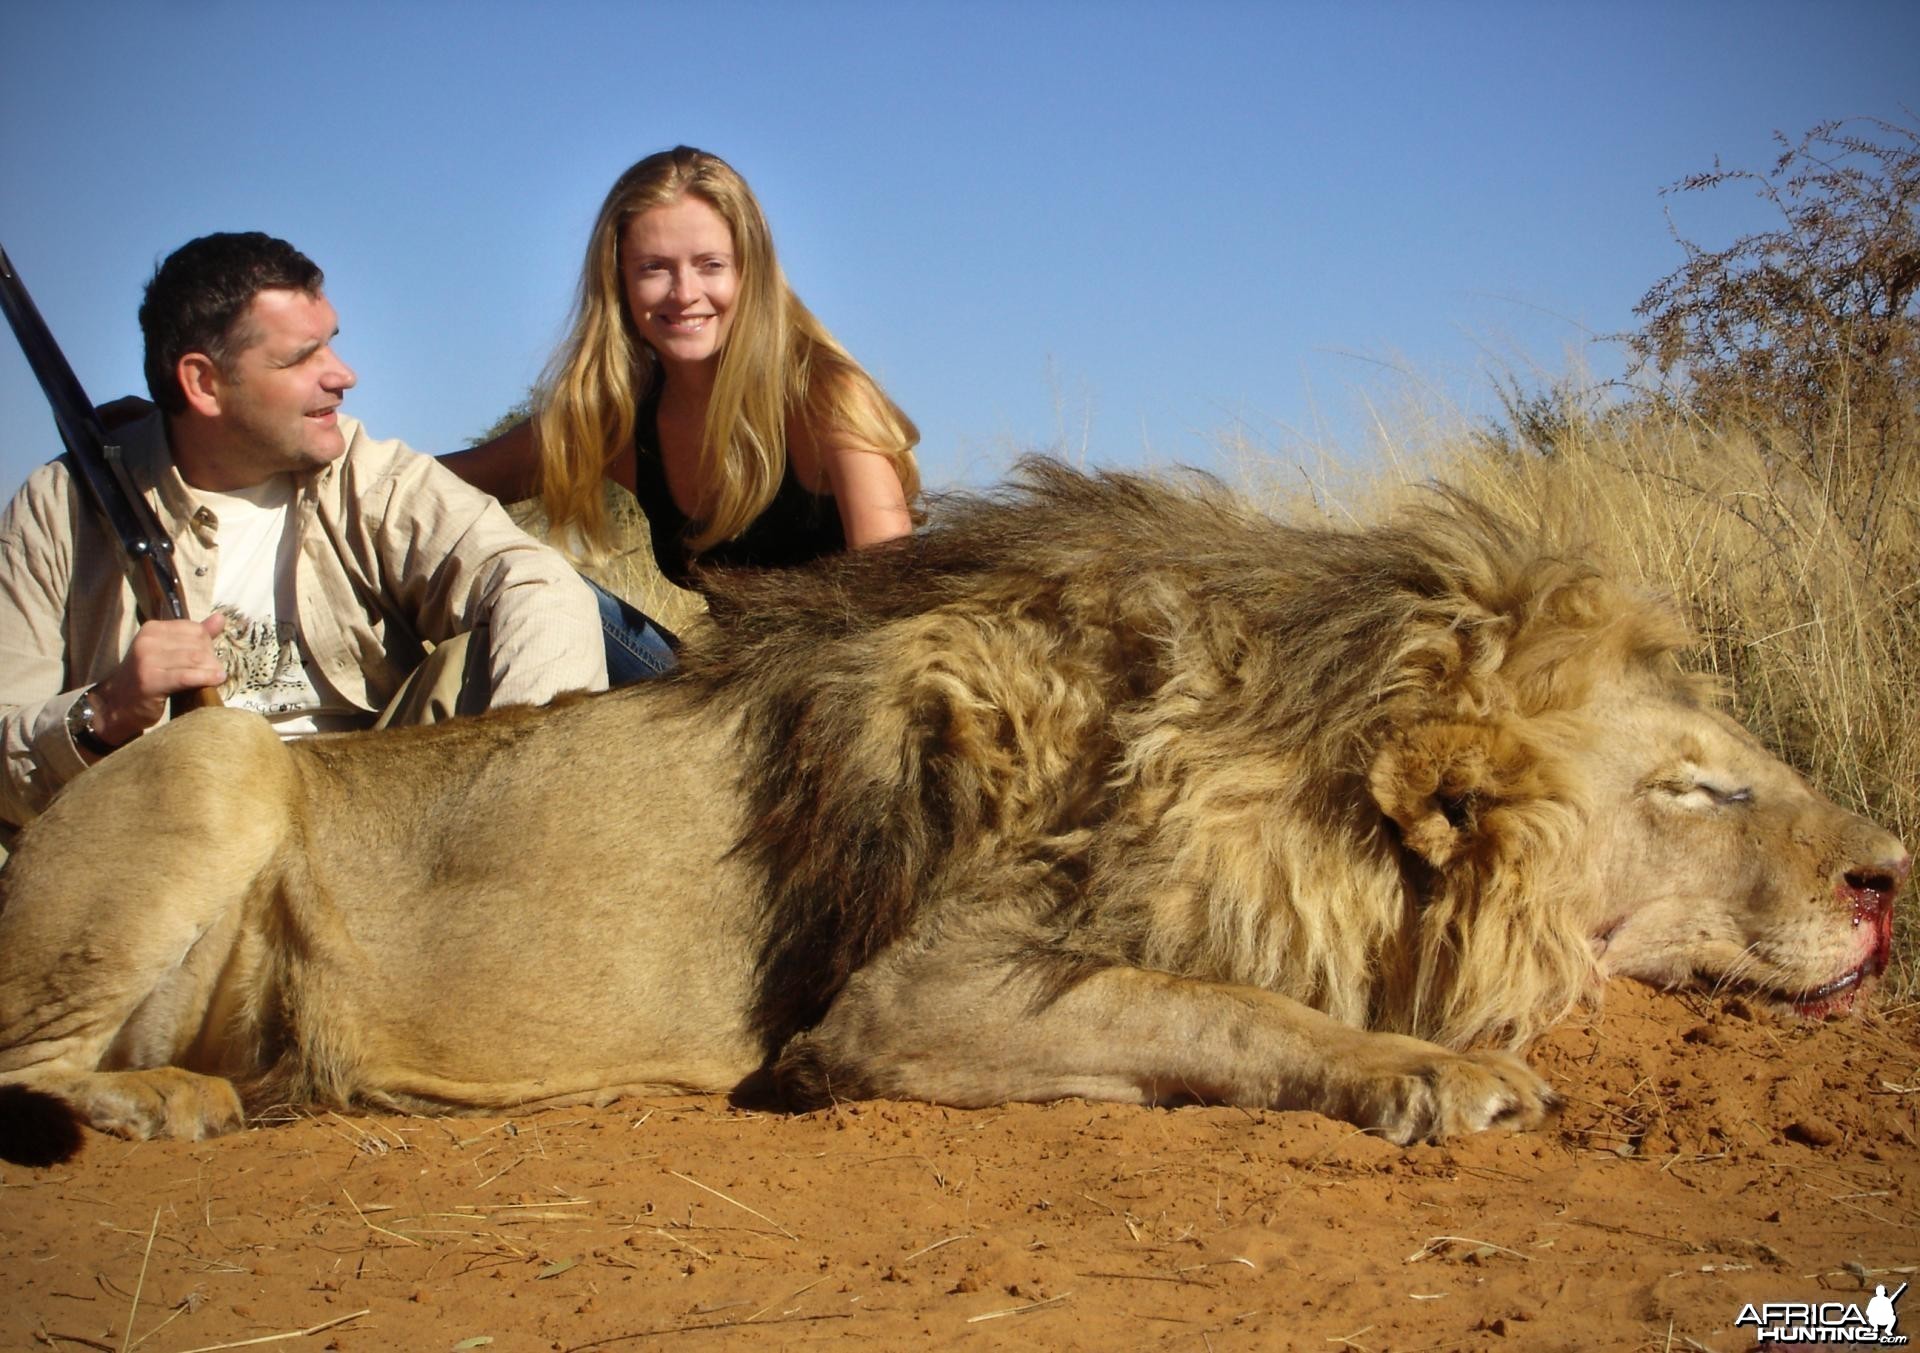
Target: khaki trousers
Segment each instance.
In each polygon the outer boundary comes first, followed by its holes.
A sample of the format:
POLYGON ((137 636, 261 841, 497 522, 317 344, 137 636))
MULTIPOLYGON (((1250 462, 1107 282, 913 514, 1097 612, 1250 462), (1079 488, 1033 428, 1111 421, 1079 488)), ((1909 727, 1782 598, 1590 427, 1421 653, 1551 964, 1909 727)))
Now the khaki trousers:
POLYGON ((372 726, 376 729, 422 725, 439 722, 455 716, 484 712, 491 698, 489 633, 485 626, 460 634, 433 649, 381 712, 372 726))

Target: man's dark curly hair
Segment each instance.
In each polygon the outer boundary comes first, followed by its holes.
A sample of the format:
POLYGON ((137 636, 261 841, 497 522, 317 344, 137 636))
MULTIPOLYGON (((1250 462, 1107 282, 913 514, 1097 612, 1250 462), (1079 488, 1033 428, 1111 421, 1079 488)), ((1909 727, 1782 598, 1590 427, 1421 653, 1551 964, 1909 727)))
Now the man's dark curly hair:
POLYGON ((185 394, 177 379, 177 362, 188 353, 204 352, 226 373, 251 340, 244 318, 255 295, 262 290, 289 289, 317 296, 325 280, 321 269, 289 243, 260 232, 212 233, 186 243, 161 262, 147 286, 138 316, 145 344, 144 370, 152 399, 170 415, 186 410, 185 394))

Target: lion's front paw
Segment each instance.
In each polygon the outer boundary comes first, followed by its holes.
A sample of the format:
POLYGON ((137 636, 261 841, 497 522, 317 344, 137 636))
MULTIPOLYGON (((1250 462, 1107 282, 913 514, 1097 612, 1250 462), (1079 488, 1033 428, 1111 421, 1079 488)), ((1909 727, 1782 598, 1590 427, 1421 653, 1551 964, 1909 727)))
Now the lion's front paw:
POLYGON ((1360 1092, 1353 1120, 1402 1145, 1492 1129, 1524 1130, 1539 1126, 1560 1107, 1560 1097, 1518 1057, 1504 1052, 1451 1053, 1436 1047, 1396 1059, 1401 1064, 1379 1072, 1360 1092))

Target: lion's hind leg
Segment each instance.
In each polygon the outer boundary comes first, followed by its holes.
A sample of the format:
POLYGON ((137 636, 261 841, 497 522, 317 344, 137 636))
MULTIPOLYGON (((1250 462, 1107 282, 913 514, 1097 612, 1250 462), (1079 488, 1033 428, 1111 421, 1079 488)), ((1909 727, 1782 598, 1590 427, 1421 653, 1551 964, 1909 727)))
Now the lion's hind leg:
POLYGON ((292 780, 283 749, 262 720, 239 711, 205 711, 131 746, 77 779, 23 835, 0 877, 0 1086, 15 1087, 0 1104, 0 1155, 17 1136, 23 1153, 44 1152, 51 1096, 96 1129, 131 1137, 201 1138, 241 1125, 240 1099, 225 1075, 249 1072, 246 1050, 233 1048, 221 992, 233 984, 249 900, 263 895, 285 843, 285 795, 292 780))

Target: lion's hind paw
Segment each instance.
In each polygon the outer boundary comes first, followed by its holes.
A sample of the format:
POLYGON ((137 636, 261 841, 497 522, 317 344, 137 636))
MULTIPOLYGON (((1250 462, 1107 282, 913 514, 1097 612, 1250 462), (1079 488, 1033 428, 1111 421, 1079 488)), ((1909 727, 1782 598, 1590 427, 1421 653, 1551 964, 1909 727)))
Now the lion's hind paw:
MULTIPOLYGON (((100 1131, 132 1139, 162 1138, 197 1140, 233 1131, 244 1126, 244 1113, 235 1087, 227 1080, 168 1066, 143 1070, 81 1073, 68 1076, 35 1076, 24 1084, 6 1087, 19 1095, 0 1104, 0 1114, 14 1106, 33 1110, 33 1121, 44 1121, 50 1112, 43 1103, 48 1096, 68 1106, 79 1121, 100 1131)), ((66 1156, 78 1149, 77 1134, 66 1156)))

